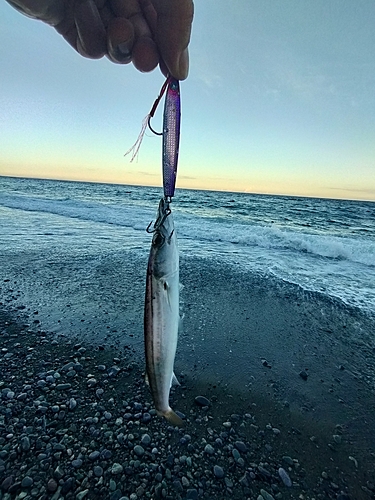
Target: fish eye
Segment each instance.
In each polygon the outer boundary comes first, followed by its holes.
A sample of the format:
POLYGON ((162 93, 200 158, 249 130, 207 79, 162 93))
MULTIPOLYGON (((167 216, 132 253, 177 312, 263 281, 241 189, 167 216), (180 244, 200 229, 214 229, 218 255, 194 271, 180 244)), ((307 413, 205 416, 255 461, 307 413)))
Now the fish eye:
POLYGON ((159 246, 163 244, 164 242, 164 237, 159 233, 155 233, 152 243, 155 246, 159 246))

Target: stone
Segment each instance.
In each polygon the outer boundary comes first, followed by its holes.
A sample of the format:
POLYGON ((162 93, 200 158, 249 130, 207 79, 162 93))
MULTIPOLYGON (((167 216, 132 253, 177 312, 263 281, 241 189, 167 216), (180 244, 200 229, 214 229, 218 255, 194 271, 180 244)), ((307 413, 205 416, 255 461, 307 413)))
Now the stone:
POLYGON ((121 464, 117 463, 113 463, 112 468, 111 466, 111 471, 113 475, 117 475, 122 473, 123 471, 123 466, 121 464))
POLYGON ((293 460, 290 456, 283 456, 283 460, 286 464, 290 466, 294 466, 295 464, 293 460))
POLYGON ((147 446, 151 443, 151 438, 148 434, 144 434, 141 439, 141 441, 142 445, 147 446))
POLYGON ((213 455, 215 451, 213 447, 209 444, 207 444, 204 449, 204 452, 209 455, 213 455))
MULTIPOLYGON (((122 496, 122 491, 119 489, 117 489, 111 493, 109 500, 120 500, 120 499, 122 496)), ((137 499, 139 497, 140 499, 143 495, 143 492, 141 495, 137 495, 137 499)))
POLYGON ((93 468, 93 472, 96 477, 100 477, 103 475, 103 471, 104 472, 102 467, 100 466, 96 466, 93 468))
POLYGON ((61 490, 62 495, 64 495, 73 489, 75 484, 75 480, 73 477, 69 477, 63 484, 61 490))
POLYGON ((69 383, 60 383, 62 384, 57 384, 56 386, 56 390, 57 390, 61 391, 66 390, 71 388, 71 384, 69 383))
POLYGON ((86 489, 80 492, 76 495, 76 500, 81 500, 88 494, 89 490, 90 489, 86 489))
POLYGON ((54 479, 50 479, 47 484, 47 489, 48 491, 53 493, 54 492, 57 490, 58 486, 55 480, 54 479))
POLYGON ((234 445, 237 450, 242 453, 246 453, 247 449, 247 446, 241 441, 236 441, 234 445))
POLYGON ((93 461, 97 460, 100 456, 100 452, 98 451, 93 451, 93 452, 89 454, 89 460, 93 461))
POLYGON ((61 466, 59 466, 61 465, 57 466, 53 474, 55 479, 59 480, 63 478, 65 474, 65 473, 61 466))
POLYGON ((220 479, 224 477, 225 475, 223 468, 217 465, 215 465, 213 469, 214 476, 220 479))
POLYGON ((183 488, 181 482, 178 480, 174 480, 173 482, 174 490, 175 488, 176 492, 181 493, 183 492, 183 488))
POLYGON ((278 471, 280 477, 285 486, 290 487, 292 487, 292 482, 287 472, 283 468, 279 468, 278 471))
POLYGON ((202 407, 209 406, 210 406, 211 403, 210 402, 206 397, 202 396, 197 396, 194 401, 197 405, 202 407))
POLYGON ((274 497, 266 491, 263 489, 260 490, 261 496, 262 496, 264 500, 274 500, 274 497))
POLYGON ((69 410, 71 410, 71 411, 75 409, 77 405, 77 401, 73 398, 72 397, 69 401, 69 410))
POLYGON ((116 376, 121 370, 122 369, 115 365, 108 370, 108 376, 111 377, 116 377, 116 376))
POLYGON ((23 436, 20 441, 22 451, 29 451, 31 446, 29 438, 27 436, 23 436))
POLYGON ((147 412, 145 412, 142 416, 142 422, 146 424, 150 422, 152 417, 151 418, 151 414, 147 412))
POLYGON ((31 487, 32 486, 34 481, 33 480, 30 476, 25 476, 22 481, 21 484, 22 487, 27 488, 31 487))
POLYGON ((143 456, 145 452, 144 448, 142 446, 138 445, 137 444, 134 448, 134 453, 139 457, 143 456))
POLYGON ((186 499, 189 500, 197 500, 198 498, 198 492, 195 488, 193 489, 188 489, 187 492, 186 499))

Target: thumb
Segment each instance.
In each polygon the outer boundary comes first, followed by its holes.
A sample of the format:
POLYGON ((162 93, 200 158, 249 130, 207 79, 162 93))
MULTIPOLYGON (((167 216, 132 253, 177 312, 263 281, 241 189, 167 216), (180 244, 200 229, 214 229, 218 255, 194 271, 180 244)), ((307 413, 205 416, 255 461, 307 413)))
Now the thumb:
POLYGON ((192 0, 152 0, 157 14, 156 41, 160 54, 171 75, 179 80, 183 80, 187 78, 189 66, 188 46, 190 39, 194 8, 192 0))

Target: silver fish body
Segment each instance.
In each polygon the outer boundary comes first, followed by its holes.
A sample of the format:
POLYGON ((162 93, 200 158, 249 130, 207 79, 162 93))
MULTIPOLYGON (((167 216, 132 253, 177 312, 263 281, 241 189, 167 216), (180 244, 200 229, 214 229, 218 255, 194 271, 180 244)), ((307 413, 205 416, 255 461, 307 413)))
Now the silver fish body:
POLYGON ((167 199, 160 200, 157 219, 154 225, 152 244, 149 257, 146 282, 145 308, 144 315, 145 353, 146 361, 146 374, 157 413, 164 417, 174 425, 182 425, 182 419, 169 407, 169 395, 172 382, 175 378, 173 371, 177 342, 179 322, 179 257, 176 236, 173 219, 167 199))

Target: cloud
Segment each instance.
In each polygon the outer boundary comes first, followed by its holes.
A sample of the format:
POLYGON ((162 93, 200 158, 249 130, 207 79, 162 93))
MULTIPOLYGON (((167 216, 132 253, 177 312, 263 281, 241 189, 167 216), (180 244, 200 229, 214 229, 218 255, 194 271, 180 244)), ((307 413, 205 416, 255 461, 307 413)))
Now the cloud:
POLYGON ((328 95, 332 96, 337 94, 337 90, 331 77, 324 73, 323 68, 311 65, 306 65, 302 62, 298 61, 283 61, 283 62, 275 65, 273 69, 274 78, 279 82, 279 89, 288 90, 301 97, 308 98, 312 98, 321 95, 328 95))
POLYGON ((194 71, 194 77, 201 81, 204 85, 210 89, 224 86, 223 85, 223 79, 217 72, 213 62, 210 57, 207 53, 201 53, 195 58, 194 71))
POLYGON ((158 173, 153 173, 145 171, 137 171, 137 174, 143 175, 145 176, 158 177, 161 175, 158 173))
POLYGON ((336 190, 348 192, 359 193, 364 193, 368 194, 375 195, 375 188, 350 188, 332 187, 328 187, 328 189, 332 190, 336 190))

